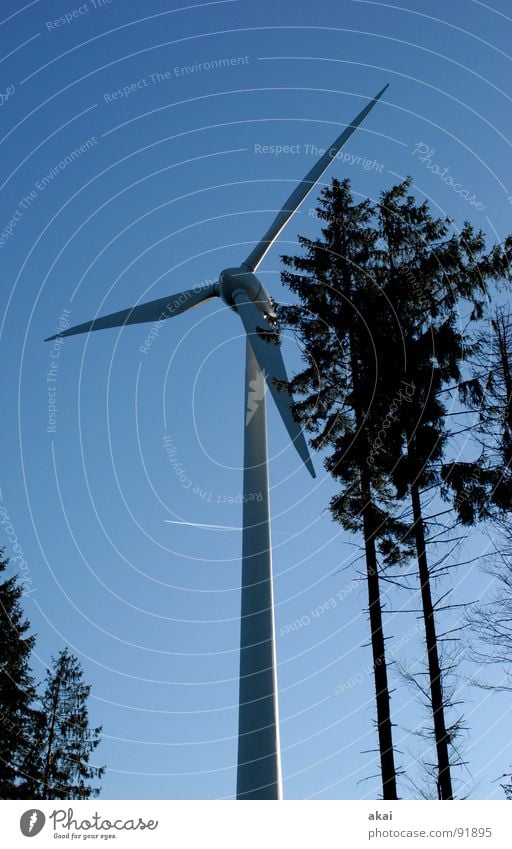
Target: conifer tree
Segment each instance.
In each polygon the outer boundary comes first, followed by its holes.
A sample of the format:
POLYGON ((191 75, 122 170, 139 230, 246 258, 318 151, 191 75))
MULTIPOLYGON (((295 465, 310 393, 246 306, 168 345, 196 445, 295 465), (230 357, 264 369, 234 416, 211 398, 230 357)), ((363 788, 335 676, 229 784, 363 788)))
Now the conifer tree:
MULTIPOLYGON (((491 562, 487 569, 494 579, 492 594, 476 607, 470 614, 469 621, 476 640, 472 653, 481 668, 491 664, 500 664, 506 675, 506 681, 499 684, 498 690, 512 690, 512 398, 512 313, 508 307, 495 308, 488 330, 480 333, 473 362, 473 374, 462 385, 462 399, 475 410, 477 418, 475 433, 479 453, 474 461, 457 461, 445 464, 442 470, 446 495, 451 497, 460 522, 467 526, 473 526, 483 520, 490 520, 498 534, 491 562)), ((512 799, 512 776, 508 775, 508 782, 501 785, 508 799, 512 799)), ((509 267, 505 257, 504 268, 509 267)))
MULTIPOLYGON (((32 704, 35 697, 35 689, 29 661, 35 638, 29 635, 30 624, 25 618, 21 605, 23 589, 15 575, 0 581, 0 799, 19 799, 18 788, 22 764, 25 758, 34 718, 32 704)), ((6 570, 9 561, 4 558, 3 550, 0 550, 0 574, 6 570)))
MULTIPOLYGON (((451 732, 445 717, 446 705, 435 620, 421 493, 423 488, 441 485, 440 469, 449 435, 442 393, 450 382, 460 381, 465 342, 458 328, 458 308, 468 303, 473 320, 481 316, 488 280, 500 278, 502 253, 498 247, 486 253, 484 237, 466 222, 460 234, 449 234, 450 222, 433 218, 426 203, 418 204, 410 192, 410 179, 382 193, 380 204, 353 204, 347 180, 323 191, 317 217, 327 222, 318 241, 299 239, 307 257, 284 257, 285 264, 296 272, 284 272, 282 281, 299 296, 300 306, 283 308, 282 317, 302 335, 308 367, 291 382, 290 389, 307 397, 295 405, 297 417, 317 435, 312 445, 332 445, 335 449, 325 465, 345 485, 340 497, 331 506, 334 515, 350 530, 363 529, 371 607, 380 612, 372 626, 374 663, 380 659, 383 641, 376 552, 380 548, 382 565, 391 560, 403 562, 413 545, 417 562, 426 641, 429 691, 437 756, 437 783, 439 799, 453 798, 449 751, 451 732), (409 526, 397 519, 400 501, 410 498, 412 517, 409 526)), ((378 725, 390 742, 389 694, 376 683, 378 725)), ((388 744, 381 738, 381 761, 384 775, 383 748, 388 744)))
MULTIPOLYGON (((387 557, 397 556, 389 531, 394 519, 382 505, 386 495, 366 461, 370 453, 371 428, 367 424, 372 404, 372 384, 368 382, 369 363, 373 360, 371 336, 368 325, 375 300, 374 287, 366 269, 376 249, 377 232, 371 227, 372 209, 369 200, 355 205, 347 182, 335 181, 322 192, 317 214, 323 225, 322 238, 315 241, 300 237, 299 241, 306 255, 282 258, 288 270, 282 274, 283 282, 299 297, 300 306, 281 307, 280 315, 286 324, 296 329, 303 340, 307 368, 290 383, 291 390, 302 399, 294 406, 297 417, 315 436, 312 447, 333 449, 326 461, 327 470, 341 483, 341 493, 331 501, 330 509, 335 519, 351 532, 361 533, 364 543, 382 787, 383 799, 397 799, 395 755, 393 745, 388 676, 383 625, 378 556, 378 543, 388 544, 387 557)), ((373 410, 373 420, 379 419, 373 410)))
POLYGON ((446 495, 451 492, 455 509, 462 524, 469 526, 475 525, 479 520, 491 518, 500 521, 512 513, 512 312, 506 306, 495 309, 489 327, 478 335, 473 359, 471 377, 461 383, 461 397, 463 402, 474 410, 477 417, 473 434, 480 449, 476 460, 445 463, 442 471, 446 495))
POLYGON ((35 729, 32 750, 26 764, 27 778, 23 788, 26 798, 61 799, 87 799, 98 795, 100 789, 92 786, 91 782, 103 776, 105 768, 90 764, 90 757, 99 744, 101 727, 90 728, 87 703, 91 687, 83 682, 83 673, 79 660, 65 648, 52 663, 52 668, 48 669, 38 719, 38 725, 35 729))

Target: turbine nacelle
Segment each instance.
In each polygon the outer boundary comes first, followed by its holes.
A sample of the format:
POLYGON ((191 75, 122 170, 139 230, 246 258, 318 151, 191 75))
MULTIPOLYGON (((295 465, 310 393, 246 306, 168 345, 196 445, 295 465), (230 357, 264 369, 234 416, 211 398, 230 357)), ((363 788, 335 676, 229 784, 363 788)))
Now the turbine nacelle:
POLYGON ((223 270, 218 281, 116 312, 67 329, 45 341, 103 329, 150 322, 159 322, 185 312, 215 297, 221 297, 226 304, 237 313, 242 322, 259 369, 265 379, 292 442, 311 475, 315 476, 304 434, 292 411, 293 399, 286 390, 288 379, 279 344, 271 344, 272 339, 264 339, 265 332, 272 334, 275 328, 276 315, 272 299, 255 272, 287 223, 312 190, 337 154, 376 104, 386 89, 387 84, 363 109, 326 150, 291 194, 263 237, 240 266, 223 270))
POLYGON ((238 267, 229 268, 222 271, 219 277, 219 295, 229 307, 237 311, 237 307, 235 301, 234 296, 236 292, 243 291, 265 316, 273 319, 276 317, 271 298, 267 290, 254 272, 243 264, 238 267))

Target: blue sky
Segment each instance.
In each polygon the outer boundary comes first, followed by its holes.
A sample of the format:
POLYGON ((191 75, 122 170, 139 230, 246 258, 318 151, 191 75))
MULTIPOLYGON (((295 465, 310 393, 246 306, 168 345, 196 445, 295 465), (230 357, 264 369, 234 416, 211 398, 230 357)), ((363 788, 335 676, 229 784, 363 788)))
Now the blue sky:
MULTIPOLYGON (((38 641, 33 666, 41 677, 51 655, 66 643, 80 658, 92 687, 91 717, 104 727, 98 762, 108 764, 102 795, 107 798, 230 798, 234 792, 236 754, 240 533, 192 529, 186 522, 240 526, 244 338, 237 317, 216 301, 166 323, 146 354, 141 351, 149 328, 141 326, 71 339, 55 351, 41 340, 57 331, 61 315, 73 324, 210 280, 247 255, 291 190, 314 163, 314 146, 327 147, 370 97, 389 81, 385 97, 345 149, 352 159, 334 162, 325 178, 350 176, 356 196, 377 198, 382 189, 411 173, 417 194, 460 225, 467 217, 497 242, 510 230, 510 37, 512 26, 505 0, 396 4, 326 0, 317 4, 239 0, 192 4, 115 0, 92 3, 3 0, 0 25, 1 103, 1 337, 3 388, 1 497, 27 564, 25 607, 38 641), (165 437, 181 464, 181 481, 165 451, 165 437), (287 145, 294 150, 276 155, 261 148, 287 145), (455 190, 439 173, 453 175, 455 190)), ((379 790, 368 633, 357 543, 332 523, 325 508, 335 490, 315 456, 318 479, 311 483, 269 402, 271 485, 283 770, 285 798, 374 798, 379 790)), ((510 700, 462 685, 468 728, 464 754, 470 769, 458 770, 458 791, 479 798, 502 798, 496 779, 509 765, 510 700)), ((402 768, 414 775, 426 745, 411 734, 426 718, 393 668, 393 715, 402 768)), ((295 251, 297 234, 317 234, 312 195, 287 227, 258 272, 278 301, 290 297, 280 284, 280 254, 295 251)), ((423 655, 414 612, 387 616, 388 651, 412 667, 423 655)), ((483 595, 489 580, 474 565, 450 576, 459 601, 483 595)), ((285 334, 284 350, 291 372, 301 364, 297 343, 285 334)), ((413 599, 388 591, 389 608, 413 609, 413 599)), ((469 537, 465 550, 475 555, 489 544, 483 534, 469 537)), ((0 545, 12 546, 2 527, 0 545)), ((401 795, 411 794, 403 778, 401 795)))

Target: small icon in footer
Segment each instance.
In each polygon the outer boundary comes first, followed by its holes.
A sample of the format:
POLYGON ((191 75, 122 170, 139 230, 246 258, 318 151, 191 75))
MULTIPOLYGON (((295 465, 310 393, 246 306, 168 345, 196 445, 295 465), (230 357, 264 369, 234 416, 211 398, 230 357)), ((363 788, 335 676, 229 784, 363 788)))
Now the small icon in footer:
POLYGON ((43 812, 37 809, 30 809, 23 814, 20 819, 20 829, 23 835, 27 837, 33 837, 40 833, 44 826, 45 822, 45 816, 43 812))

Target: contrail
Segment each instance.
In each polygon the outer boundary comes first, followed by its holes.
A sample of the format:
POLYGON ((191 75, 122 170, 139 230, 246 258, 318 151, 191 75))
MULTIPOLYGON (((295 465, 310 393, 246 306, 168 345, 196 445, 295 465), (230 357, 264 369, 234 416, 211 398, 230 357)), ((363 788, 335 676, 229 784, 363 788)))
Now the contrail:
POLYGON ((194 523, 185 521, 163 520, 168 523, 187 526, 200 528, 204 529, 223 530, 228 530, 239 531, 244 530, 240 527, 216 525, 212 524, 208 524, 194 523))
MULTIPOLYGON (((242 532, 240 647, 240 683, 237 782, 236 799, 282 799, 278 717, 272 564, 268 468, 265 384, 295 450, 312 477, 316 477, 304 431, 294 415, 294 398, 288 391, 290 383, 279 342, 278 321, 274 300, 257 274, 258 268, 292 217, 317 185, 325 172, 356 130, 363 122, 387 89, 387 84, 359 113, 322 154, 288 198, 263 236, 243 262, 235 267, 224 268, 216 280, 197 285, 190 289, 94 318, 81 324, 61 330, 46 341, 105 329, 152 323, 154 328, 138 351, 147 355, 163 321, 178 316, 215 298, 220 298, 240 319, 246 340, 244 406, 243 527, 196 523, 180 520, 163 520, 169 523, 204 530, 242 532), (261 733, 263 717, 265 721, 265 734, 261 733)), ((183 467, 177 462, 175 472, 183 482, 183 467)), ((210 516, 230 515, 210 512, 210 516)), ((286 533, 292 540, 295 534, 286 533)))
MULTIPOLYGON (((236 526, 226 526, 210 524, 194 523, 185 521, 163 520, 167 523, 199 528, 203 529, 224 530, 242 531, 244 528, 236 526)), ((274 535, 282 535, 288 532, 273 530, 274 535)))

